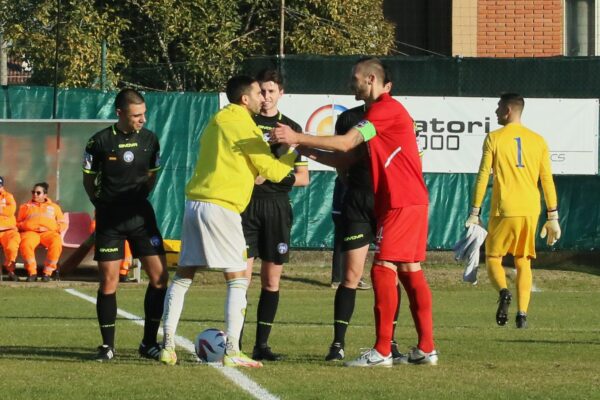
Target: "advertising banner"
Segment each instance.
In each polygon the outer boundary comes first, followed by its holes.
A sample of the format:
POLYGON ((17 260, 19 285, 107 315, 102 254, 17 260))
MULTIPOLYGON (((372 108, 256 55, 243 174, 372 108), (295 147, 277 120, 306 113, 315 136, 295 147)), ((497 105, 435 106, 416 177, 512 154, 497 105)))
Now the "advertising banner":
MULTIPOLYGON (((500 128, 495 117, 498 98, 434 97, 393 96, 405 106, 415 121, 421 146, 424 150, 423 163, 424 172, 449 173, 477 173, 484 139, 487 133, 500 128)), ((526 98, 522 123, 545 138, 549 146, 553 173, 568 175, 598 175, 598 150, 599 108, 598 99, 552 99, 526 98)), ((329 135, 333 134, 337 116, 347 109, 360 105, 352 96, 286 94, 279 102, 280 111, 301 125, 308 134, 329 135)), ((331 169, 316 162, 310 162, 310 170, 326 170, 331 169)), ((220 95, 221 105, 227 104, 225 96, 220 95)))

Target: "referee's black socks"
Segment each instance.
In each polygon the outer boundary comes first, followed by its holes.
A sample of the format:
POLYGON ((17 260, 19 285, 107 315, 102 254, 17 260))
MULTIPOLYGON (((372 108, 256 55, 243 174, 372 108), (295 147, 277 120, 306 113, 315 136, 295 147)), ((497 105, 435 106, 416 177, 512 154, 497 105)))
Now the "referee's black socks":
POLYGON ((96 308, 98 321, 103 342, 104 345, 114 348, 115 334, 115 325, 117 310, 116 293, 108 294, 103 294, 98 290, 97 297, 96 308))
POLYGON ((343 348, 345 343, 345 337, 346 331, 354 311, 356 294, 356 289, 353 289, 340 285, 336 291, 334 303, 334 343, 339 343, 343 348))
POLYGON ((163 313, 164 305, 164 301, 167 289, 166 287, 161 289, 156 288, 149 284, 146 291, 144 302, 145 321, 144 326, 144 334, 142 342, 147 346, 151 346, 157 343, 157 335, 163 313))
POLYGON ((256 340, 255 345, 258 347, 263 347, 267 346, 268 340, 278 307, 279 297, 279 291, 272 292, 262 289, 261 292, 257 312, 257 323, 256 340))

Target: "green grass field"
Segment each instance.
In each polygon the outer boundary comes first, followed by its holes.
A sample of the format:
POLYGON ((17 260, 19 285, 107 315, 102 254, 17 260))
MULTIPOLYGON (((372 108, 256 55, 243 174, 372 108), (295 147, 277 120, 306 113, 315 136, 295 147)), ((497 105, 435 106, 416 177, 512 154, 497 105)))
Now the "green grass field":
MULTIPOLYGON (((454 265, 425 266, 433 292, 436 345, 440 353, 440 365, 435 367, 417 366, 396 366, 391 369, 352 369, 323 361, 332 337, 333 290, 329 288, 329 269, 314 267, 287 267, 282 285, 279 313, 269 342, 274 350, 287 356, 283 362, 267 364, 261 369, 241 372, 280 399, 585 399, 600 398, 600 295, 600 276, 590 272, 534 270, 534 279, 541 292, 532 293, 528 330, 514 329, 514 303, 508 327, 495 326, 496 295, 488 283, 484 272, 480 272, 480 284, 476 287, 460 283, 461 267, 454 265)), ((91 359, 100 340, 94 305, 65 292, 67 287, 95 297, 96 284, 77 282, 34 284, 3 282, 0 287, 0 399, 11 399, 244 399, 253 397, 226 379, 218 369, 196 363, 194 357, 182 349, 178 351, 180 363, 172 368, 137 357, 137 347, 142 334, 141 327, 121 317, 117 323, 117 358, 111 363, 98 363, 91 359)), ((224 289, 220 273, 206 273, 198 277, 188 295, 178 334, 192 340, 197 333, 208 327, 222 328, 224 289)), ((374 340, 372 291, 358 292, 355 314, 347 336, 347 357, 357 357, 361 347, 370 347, 374 340)), ((144 284, 121 284, 118 296, 118 307, 141 317, 144 284)), ((253 346, 259 288, 255 276, 249 295, 248 317, 245 332, 245 349, 253 346)), ((403 302, 396 338, 402 348, 415 345, 416 337, 407 307, 403 302)))

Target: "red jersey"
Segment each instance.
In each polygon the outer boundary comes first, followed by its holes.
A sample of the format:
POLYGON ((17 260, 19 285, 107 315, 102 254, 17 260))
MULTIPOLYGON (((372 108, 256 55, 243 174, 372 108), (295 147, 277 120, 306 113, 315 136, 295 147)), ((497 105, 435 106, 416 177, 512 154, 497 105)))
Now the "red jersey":
POLYGON ((387 210, 416 205, 428 205, 428 192, 423 178, 422 167, 417 144, 413 120, 402 104, 392 98, 389 94, 385 93, 380 96, 368 109, 364 119, 357 126, 368 145, 375 198, 375 211, 378 216, 383 215, 387 210))

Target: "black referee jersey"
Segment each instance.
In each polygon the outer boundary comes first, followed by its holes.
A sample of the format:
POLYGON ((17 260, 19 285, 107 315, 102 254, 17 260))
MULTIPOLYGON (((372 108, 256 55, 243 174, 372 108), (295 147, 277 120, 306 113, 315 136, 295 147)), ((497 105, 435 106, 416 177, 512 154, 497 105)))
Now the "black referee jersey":
POLYGON ((144 128, 137 132, 126 133, 119 130, 113 125, 98 132, 90 138, 85 149, 83 171, 89 174, 96 174, 97 191, 95 197, 100 204, 131 204, 146 199, 149 194, 148 172, 160 170, 159 141, 154 133, 144 128))

